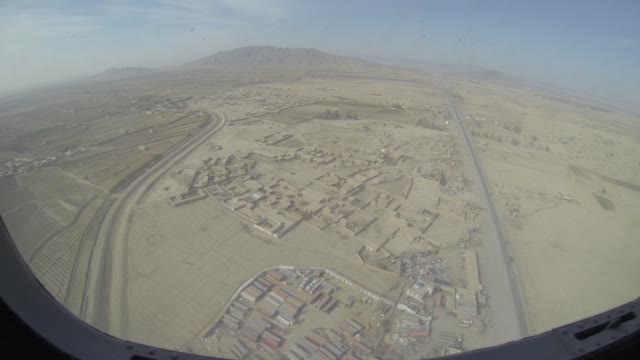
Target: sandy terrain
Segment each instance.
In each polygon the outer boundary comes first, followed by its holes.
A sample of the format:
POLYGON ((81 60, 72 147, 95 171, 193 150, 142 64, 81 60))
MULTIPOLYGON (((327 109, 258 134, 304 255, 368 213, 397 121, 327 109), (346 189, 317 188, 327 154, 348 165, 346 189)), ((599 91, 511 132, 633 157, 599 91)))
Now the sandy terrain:
MULTIPOLYGON (((465 183, 461 165, 467 160, 456 147, 456 132, 445 125, 447 112, 443 96, 428 85, 420 87, 412 83, 391 84, 383 93, 383 82, 372 77, 356 80, 307 80, 249 87, 234 92, 232 99, 274 96, 287 92, 312 103, 242 118, 251 107, 229 104, 227 98, 199 100, 193 104, 204 110, 222 109, 231 113, 230 121, 222 130, 173 167, 145 196, 132 222, 128 300, 128 337, 144 342, 183 348, 197 339, 198 334, 220 316, 220 310, 242 283, 267 267, 279 265, 304 265, 321 266, 338 271, 378 293, 397 297, 401 280, 399 273, 364 264, 359 260, 360 252, 373 241, 385 245, 382 251, 393 256, 443 247, 443 256, 451 263, 450 276, 457 285, 466 283, 464 270, 460 273, 461 259, 456 247, 470 239, 468 229, 484 222, 472 185, 465 183), (364 208, 348 218, 355 222, 375 221, 370 228, 355 236, 333 227, 323 230, 311 226, 322 226, 319 220, 300 224, 283 237, 275 239, 256 230, 246 216, 258 216, 241 209, 242 217, 221 205, 228 200, 210 198, 174 208, 168 206, 168 199, 194 186, 205 190, 217 187, 206 183, 206 172, 214 185, 225 172, 241 170, 239 180, 222 180, 242 187, 245 174, 265 185, 280 179, 284 182, 284 197, 305 199, 307 191, 336 200, 345 195, 329 184, 335 181, 356 185, 365 180, 365 189, 348 201, 364 208), (413 214, 421 209, 433 211, 426 219, 437 218, 421 240, 405 230, 414 226, 419 229, 430 222, 413 214), (357 115, 357 119, 329 120, 316 118, 328 110, 357 115), (429 118, 439 129, 416 126, 417 118, 429 118), (364 85, 380 91, 376 96, 365 96, 357 90, 364 85), (402 230, 386 243, 378 239, 395 229, 402 230), (390 99, 403 99, 403 108, 392 109, 390 99), (232 164, 234 170, 219 167, 224 163, 232 164), (444 213, 438 218, 432 214, 439 213, 440 202, 444 213), (286 196, 287 186, 297 190, 286 196)), ((485 308, 481 321, 489 324, 483 334, 469 333, 468 347, 480 347, 512 339, 511 333, 500 329, 501 319, 490 319, 492 311, 485 308)), ((502 296, 491 280, 485 280, 494 287, 494 297, 502 296)), ((491 266, 491 261, 482 258, 481 267, 491 266)), ((448 326, 456 328, 454 316, 448 326)), ((313 199, 301 200, 301 206, 313 199)), ((476 241, 484 236, 479 232, 476 241)))
MULTIPOLYGON (((433 335, 422 347, 412 343, 396 328, 375 331, 385 352, 399 345, 431 354, 442 349, 435 341, 440 331, 463 333, 467 340, 460 347, 471 349, 513 340, 513 315, 507 300, 511 291, 490 222, 468 153, 452 117, 449 100, 433 76, 401 70, 353 71, 294 69, 287 71, 197 71, 192 69, 99 83, 89 91, 73 90, 34 95, 29 101, 0 110, 0 120, 5 130, 0 136, 0 210, 24 255, 31 259, 36 274, 59 300, 72 299, 74 310, 84 308, 85 291, 97 288, 96 294, 108 293, 88 307, 108 306, 110 311, 97 311, 100 324, 132 340, 174 349, 189 349, 220 316, 224 306, 243 283, 266 268, 280 265, 319 266, 339 272, 373 291, 408 304, 406 288, 420 279, 433 283, 434 291, 413 303, 419 313, 433 317, 433 335), (481 289, 470 289, 476 311, 473 328, 458 323, 465 315, 452 305, 468 289, 467 251, 477 251, 481 289), (74 271, 77 262, 92 275, 89 288, 74 271), (72 281, 78 294, 66 294, 72 281), (91 255, 96 237, 102 245, 91 255), (214 126, 213 114, 222 121, 214 126)), ((479 157, 502 223, 526 307, 530 333, 537 333, 636 298, 640 287, 640 245, 635 236, 640 230, 640 119, 634 115, 531 88, 516 88, 452 75, 444 79, 479 157)), ((388 321, 400 321, 402 314, 391 312, 388 321)), ((318 317, 318 324, 330 326, 336 322, 318 317)), ((305 331, 318 326, 307 320, 305 331)))
POLYGON ((458 104, 465 113, 467 126, 471 128, 483 165, 493 187, 492 192, 508 230, 513 257, 525 298, 531 332, 538 333, 621 304, 637 297, 640 277, 633 267, 640 262, 640 246, 635 236, 640 228, 636 220, 640 210, 640 164, 636 153, 640 150, 638 117, 613 110, 587 106, 583 103, 545 96, 533 90, 517 90, 497 85, 481 85, 477 83, 457 83, 462 99, 458 104))
POLYGON ((398 282, 398 278, 357 263, 353 255, 361 245, 353 242, 328 237, 321 232, 305 226, 296 229, 287 236, 286 242, 277 242, 248 231, 245 225, 212 199, 205 200, 177 208, 170 208, 165 201, 140 208, 135 217, 131 245, 132 256, 128 302, 130 307, 130 330, 128 334, 134 340, 173 347, 188 343, 207 326, 237 288, 253 275, 268 267, 280 265, 312 265, 329 267, 369 286, 376 291, 385 294, 398 282))

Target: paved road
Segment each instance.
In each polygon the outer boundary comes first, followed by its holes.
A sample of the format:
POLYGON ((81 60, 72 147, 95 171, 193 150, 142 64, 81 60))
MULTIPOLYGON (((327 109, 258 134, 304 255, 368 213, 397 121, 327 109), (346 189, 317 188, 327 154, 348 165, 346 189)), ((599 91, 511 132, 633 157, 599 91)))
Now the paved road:
POLYGON ((87 275, 90 264, 91 256, 94 251, 100 225, 112 204, 114 199, 110 198, 106 198, 89 223, 82 237, 73 268, 69 279, 69 283, 64 304, 69 310, 83 318, 85 311, 84 306, 86 306, 85 299, 85 291, 88 279, 87 275))
POLYGON ((94 326, 115 336, 126 338, 128 315, 127 303, 128 263, 128 243, 131 220, 136 207, 151 187, 174 165, 203 143, 211 136, 223 128, 227 120, 224 114, 214 111, 215 119, 199 134, 182 144, 166 155, 134 181, 117 197, 100 225, 96 246, 91 258, 87 286, 85 290, 85 299, 83 319, 94 326))
POLYGON ((492 276, 491 281, 498 285, 488 291, 492 296, 492 302, 496 315, 500 317, 502 321, 494 321, 495 325, 501 327, 503 332, 513 334, 515 339, 519 339, 528 335, 527 319, 523 304, 521 293, 517 281, 517 277, 513 267, 506 243, 506 237, 502 228, 480 162, 470 141, 469 136, 460 117, 454 100, 446 88, 441 84, 443 92, 449 100, 451 109, 467 150, 471 157, 475 174, 481 188, 483 200, 489 212, 490 222, 493 232, 489 232, 488 250, 500 254, 497 259, 491 259, 490 263, 494 269, 487 269, 488 276, 492 276), (510 291, 506 292, 499 287, 508 287, 510 291), (503 327, 512 326, 512 330, 503 327))

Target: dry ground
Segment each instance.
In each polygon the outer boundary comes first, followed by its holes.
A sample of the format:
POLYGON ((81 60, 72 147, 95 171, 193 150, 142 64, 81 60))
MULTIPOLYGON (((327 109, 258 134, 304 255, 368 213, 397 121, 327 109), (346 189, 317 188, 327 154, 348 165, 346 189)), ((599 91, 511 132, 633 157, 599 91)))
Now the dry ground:
POLYGON ((239 286, 252 276, 266 268, 278 265, 320 266, 334 269, 382 294, 386 294, 399 281, 397 277, 356 262, 355 254, 361 245, 355 241, 333 238, 304 224, 295 229, 283 239, 278 241, 259 237, 248 229, 237 217, 211 198, 177 208, 170 208, 166 202, 157 202, 141 208, 135 216, 131 237, 131 259, 129 279, 129 319, 130 331, 127 335, 134 340, 173 347, 187 343, 208 325, 239 286))
MULTIPOLYGON (((431 76, 402 72, 383 74, 309 72, 166 72, 152 78, 120 80, 81 89, 42 93, 1 109, 0 157, 4 160, 19 157, 31 159, 55 155, 83 146, 86 151, 56 160, 65 173, 55 168, 28 174, 20 181, 3 179, 0 183, 0 209, 22 251, 32 255, 46 238, 78 240, 80 233, 73 228, 76 217, 83 228, 89 220, 76 215, 91 196, 104 194, 91 183, 113 191, 178 142, 195 133, 206 120, 199 110, 217 110, 229 115, 230 125, 169 171, 146 196, 134 218, 129 245, 129 338, 167 347, 187 344, 207 325, 239 285, 263 268, 276 265, 316 265, 332 268, 383 294, 392 290, 399 278, 358 263, 355 255, 363 243, 358 239, 342 239, 332 233, 317 231, 303 224, 281 240, 262 238, 211 198, 178 208, 170 208, 164 199, 185 191, 203 159, 243 152, 256 144, 256 139, 281 130, 296 136, 262 151, 280 155, 307 144, 342 153, 356 152, 377 154, 383 149, 393 155, 414 154, 396 165, 405 176, 377 186, 401 197, 411 173, 415 180, 408 201, 414 206, 432 209, 441 201, 446 215, 437 220, 428 237, 449 246, 463 236, 462 226, 479 226, 479 232, 470 244, 478 245, 481 274, 498 258, 482 250, 484 215, 464 221, 465 211, 482 213, 467 206, 477 202, 472 186, 451 169, 451 160, 466 162, 464 155, 458 154, 452 129, 438 131, 414 125, 442 124, 448 119, 447 102, 431 76), (312 118, 327 109, 356 112, 362 120, 338 122, 312 118), (415 176, 420 171, 459 176, 442 194, 437 180, 415 176)), ((507 232, 533 332, 539 332, 638 297, 640 248, 635 236, 640 230, 636 217, 640 212, 640 139, 639 117, 530 89, 522 89, 455 78, 448 80, 479 153, 507 232)), ((293 175, 286 166, 258 164, 259 168, 281 174, 298 187, 327 171, 314 165, 298 167, 293 175)), ((509 337, 497 330, 469 346, 479 346, 503 341, 509 337)), ((52 290, 60 295, 64 286, 57 275, 66 271, 51 268, 52 290)), ((499 286, 486 277, 482 280, 491 295, 499 286)), ((346 166, 333 171, 346 176, 354 170, 346 166)), ((399 252, 408 244, 398 241, 393 248, 399 252)), ((59 255, 60 261, 68 270, 70 259, 59 255)))
POLYGON ((507 228, 510 246, 523 290, 532 333, 538 333, 563 324, 607 309, 633 299, 639 296, 640 274, 636 269, 640 261, 640 245, 637 236, 640 226, 637 221, 640 210, 640 164, 638 154, 640 147, 640 117, 590 104, 583 100, 568 100, 531 89, 516 89, 503 86, 459 81, 453 83, 458 94, 457 101, 467 127, 471 130, 495 199, 507 228))
MULTIPOLYGON (((186 345, 210 323, 237 288, 249 278, 267 267, 278 265, 316 265, 333 269, 382 294, 398 290, 398 276, 359 263, 357 255, 365 240, 362 235, 354 238, 339 237, 334 231, 318 231, 303 223, 282 239, 266 238, 253 232, 246 223, 211 198, 177 208, 170 208, 166 200, 170 196, 186 191, 196 170, 210 157, 241 156, 251 150, 257 150, 266 155, 281 155, 296 150, 286 141, 275 146, 268 146, 258 140, 275 133, 293 134, 295 143, 343 154, 353 154, 354 159, 380 153, 383 148, 394 154, 406 154, 411 157, 393 167, 407 174, 406 178, 373 186, 402 197, 410 175, 415 178, 408 202, 417 208, 436 209, 441 190, 437 182, 415 176, 416 166, 423 164, 430 170, 432 158, 462 160, 455 152, 453 130, 438 131, 414 126, 420 116, 438 118, 437 107, 446 101, 428 85, 389 83, 385 93, 384 81, 369 79, 345 80, 307 79, 298 82, 285 82, 238 89, 232 97, 199 101, 193 106, 231 112, 231 122, 217 134, 170 170, 147 194, 133 221, 130 242, 131 260, 128 291, 130 337, 134 340, 173 347, 186 345), (273 94, 294 94, 313 103, 240 120, 232 120, 255 110, 251 103, 242 109, 240 100, 257 96, 270 99, 273 94), (328 108, 358 113, 359 120, 330 120, 312 119, 328 108), (390 104, 404 98, 403 110, 392 110, 390 104), (359 91, 364 86, 380 92, 373 95, 359 91)), ((267 176, 283 177, 294 186, 307 186, 311 179, 324 175, 330 169, 299 161, 294 164, 258 162, 255 168, 267 176)), ((433 240, 452 246, 467 232, 460 212, 445 214, 434 229, 433 240)), ((470 190, 451 197, 451 209, 455 209, 474 196, 470 190)), ((493 333, 471 344, 503 342, 507 337, 493 333)), ((345 176, 357 170, 355 166, 331 167, 331 172, 345 176)), ((425 249, 425 245, 403 242, 396 245, 399 252, 415 248, 425 249)))

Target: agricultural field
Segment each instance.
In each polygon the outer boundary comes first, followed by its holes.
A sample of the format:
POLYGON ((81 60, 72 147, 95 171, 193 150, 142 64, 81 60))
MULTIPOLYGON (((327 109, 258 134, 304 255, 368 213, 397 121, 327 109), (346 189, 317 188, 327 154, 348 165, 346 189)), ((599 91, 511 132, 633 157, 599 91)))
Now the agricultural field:
MULTIPOLYGON (((26 188, 20 186, 10 191, 0 193, 0 212, 3 214, 10 212, 12 210, 17 208, 22 205, 35 201, 35 197, 33 193, 26 188)), ((14 179, 12 183, 17 183, 14 179)))
POLYGON ((30 202, 3 214, 3 218, 11 234, 18 249, 25 258, 29 258, 43 243, 50 235, 61 228, 59 224, 47 216, 39 207, 35 202, 30 202))
POLYGON ((3 189, 3 194, 6 193, 14 192, 20 188, 20 186, 14 177, 0 177, 0 189, 3 189))
POLYGON ((370 105, 365 103, 333 102, 318 102, 310 105, 300 106, 285 109, 273 115, 268 115, 262 118, 271 119, 276 122, 288 125, 296 124, 314 119, 354 120, 361 118, 374 118, 375 114, 384 111, 384 107, 377 105, 370 105))
POLYGON ((92 145, 93 149, 60 163, 63 169, 99 186, 108 191, 112 191, 122 187, 139 171, 155 161, 165 152, 188 137, 194 134, 207 123, 208 117, 193 113, 188 115, 177 116, 162 123, 149 126, 130 132, 126 130, 120 134, 92 145))
POLYGON ((79 247, 89 223, 95 214, 102 201, 98 198, 94 198, 88 202, 86 206, 82 208, 78 217, 73 223, 45 240, 29 258, 30 265, 35 275, 56 299, 63 303, 65 298, 68 285, 73 272, 79 247))
POLYGON ((23 185, 33 194, 41 209, 50 217, 58 222, 61 226, 66 226, 73 222, 81 207, 85 205, 93 196, 104 193, 102 190, 92 185, 75 179, 68 174, 63 172, 56 168, 44 168, 44 169, 22 176, 20 180, 23 185))

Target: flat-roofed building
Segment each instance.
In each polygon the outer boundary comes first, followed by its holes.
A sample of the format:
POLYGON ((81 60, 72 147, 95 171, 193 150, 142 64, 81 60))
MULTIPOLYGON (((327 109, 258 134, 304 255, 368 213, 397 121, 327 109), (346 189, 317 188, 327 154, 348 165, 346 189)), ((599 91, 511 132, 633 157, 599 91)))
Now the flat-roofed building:
POLYGON ((434 289, 433 285, 423 281, 417 281, 412 287, 407 290, 407 295, 412 298, 418 301, 423 302, 425 297, 432 294, 434 289))
POLYGON ((467 250, 465 254, 465 262, 468 288, 475 291, 479 291, 483 289, 480 281, 479 269, 478 264, 477 255, 476 251, 472 250, 467 250))
POLYGON ((455 288, 455 299, 454 308, 455 312, 459 317, 464 318, 474 317, 478 315, 477 308, 477 304, 476 291, 468 289, 463 289, 455 288))

